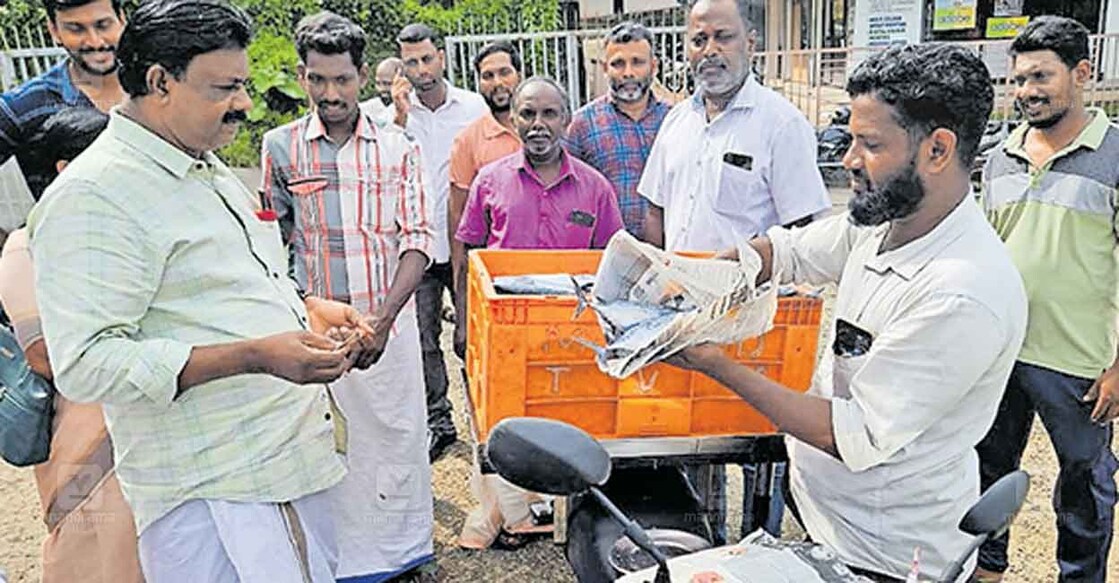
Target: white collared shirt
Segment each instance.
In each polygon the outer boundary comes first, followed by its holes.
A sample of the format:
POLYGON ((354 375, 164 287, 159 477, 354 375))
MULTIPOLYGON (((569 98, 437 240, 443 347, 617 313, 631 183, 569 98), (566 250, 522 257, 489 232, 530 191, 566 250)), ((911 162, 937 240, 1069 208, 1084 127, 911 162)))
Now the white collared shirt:
MULTIPOLYGON (((411 107, 407 117, 405 132, 420 143, 421 160, 424 171, 424 187, 432 203, 431 216, 435 239, 432 260, 436 263, 446 263, 450 257, 447 227, 447 208, 450 186, 449 167, 451 146, 458 133, 476 120, 490 111, 482 95, 455 87, 445 80, 447 93, 445 102, 434 111, 427 108, 413 91, 410 97, 411 107)), ((391 123, 391 116, 395 115, 395 108, 388 107, 375 119, 391 123)), ((376 108, 369 100, 361 104, 365 110, 373 112, 376 108)))
POLYGON ((637 191, 664 212, 665 249, 672 250, 721 251, 766 231, 771 226, 789 223, 830 209, 830 199, 816 166, 817 146, 814 132, 804 115, 783 97, 760 84, 751 76, 724 112, 708 123, 702 97, 697 94, 673 107, 666 118, 653 145, 637 191), (737 165, 724 160, 728 154, 737 165))
POLYGON ((830 399, 834 434, 841 461, 793 438, 788 438, 791 486, 798 507, 812 539, 833 549, 846 563, 903 578, 909 569, 914 547, 921 546, 921 579, 936 579, 972 538, 958 531, 957 524, 979 493, 978 459, 974 448, 991 426, 1026 330, 1026 298, 1021 279, 1003 245, 969 196, 928 234, 897 249, 878 254, 888 226, 861 229, 850 224, 846 212, 795 231, 775 227, 768 232, 774 248, 774 273, 784 273, 783 280, 812 283, 839 282, 835 319, 809 393, 830 399), (870 348, 862 356, 835 355, 835 331, 841 319, 871 336, 870 348))

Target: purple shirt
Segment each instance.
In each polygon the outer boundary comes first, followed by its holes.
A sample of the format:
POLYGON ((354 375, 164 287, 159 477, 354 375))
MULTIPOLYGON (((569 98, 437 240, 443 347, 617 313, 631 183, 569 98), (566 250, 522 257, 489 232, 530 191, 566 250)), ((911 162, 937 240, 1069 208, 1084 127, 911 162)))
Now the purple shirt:
POLYGON ((607 179, 589 165, 565 153, 562 158, 560 175, 552 185, 546 186, 524 158, 523 149, 482 168, 473 183, 456 238, 467 245, 519 249, 574 249, 603 248, 613 234, 624 228, 613 188, 607 179))

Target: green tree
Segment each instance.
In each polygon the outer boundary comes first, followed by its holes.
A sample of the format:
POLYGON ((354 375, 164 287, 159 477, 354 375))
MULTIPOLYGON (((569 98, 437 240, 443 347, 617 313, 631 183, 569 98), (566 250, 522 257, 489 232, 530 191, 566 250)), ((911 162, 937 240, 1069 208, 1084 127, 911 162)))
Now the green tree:
MULTIPOLYGON (((298 58, 294 45, 293 32, 299 20, 305 16, 326 9, 353 19, 361 25, 368 35, 366 62, 372 65, 397 52, 395 37, 400 28, 408 22, 425 22, 447 35, 465 32, 498 32, 554 30, 559 27, 558 0, 458 0, 451 9, 429 0, 231 0, 253 18, 256 33, 248 51, 250 70, 248 89, 253 101, 253 112, 234 142, 218 153, 232 166, 254 166, 259 164, 259 150, 262 136, 268 130, 293 120, 306 112, 306 97, 298 82, 296 70, 298 58)), ((0 41, 32 23, 41 23, 45 30, 46 14, 38 0, 9 0, 0 10, 0 41)), ((139 1, 125 0, 126 12, 139 1)), ((372 87, 367 87, 363 95, 370 96, 372 87)))

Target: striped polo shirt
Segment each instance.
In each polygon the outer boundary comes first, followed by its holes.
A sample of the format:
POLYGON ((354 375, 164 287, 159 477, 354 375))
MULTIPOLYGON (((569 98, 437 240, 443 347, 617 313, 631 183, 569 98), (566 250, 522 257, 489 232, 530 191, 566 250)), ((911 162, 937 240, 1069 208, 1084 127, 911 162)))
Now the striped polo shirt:
POLYGON ((984 207, 989 220, 1006 244, 1024 280, 1029 302, 1027 335, 1018 360, 1078 377, 1095 378, 1113 362, 1116 353, 1117 283, 1116 245, 1119 223, 1117 212, 1117 188, 1119 184, 1119 129, 1112 125, 1102 110, 1090 109, 1093 119, 1070 145, 1058 152, 1038 168, 1030 163, 1023 146, 1029 126, 1023 123, 989 159, 983 173, 984 207))

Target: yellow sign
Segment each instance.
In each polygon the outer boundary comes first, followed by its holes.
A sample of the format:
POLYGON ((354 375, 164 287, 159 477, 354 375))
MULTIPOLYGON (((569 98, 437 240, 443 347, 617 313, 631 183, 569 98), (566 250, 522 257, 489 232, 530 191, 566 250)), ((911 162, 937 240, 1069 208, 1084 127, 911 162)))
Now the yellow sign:
POLYGON ((934 31, 962 30, 976 28, 976 0, 936 0, 934 13, 933 26, 934 31))
POLYGON ((1012 38, 1017 36, 1025 27, 1029 21, 1029 16, 1017 16, 1015 17, 992 17, 987 20, 986 29, 986 38, 991 39, 1012 38))

